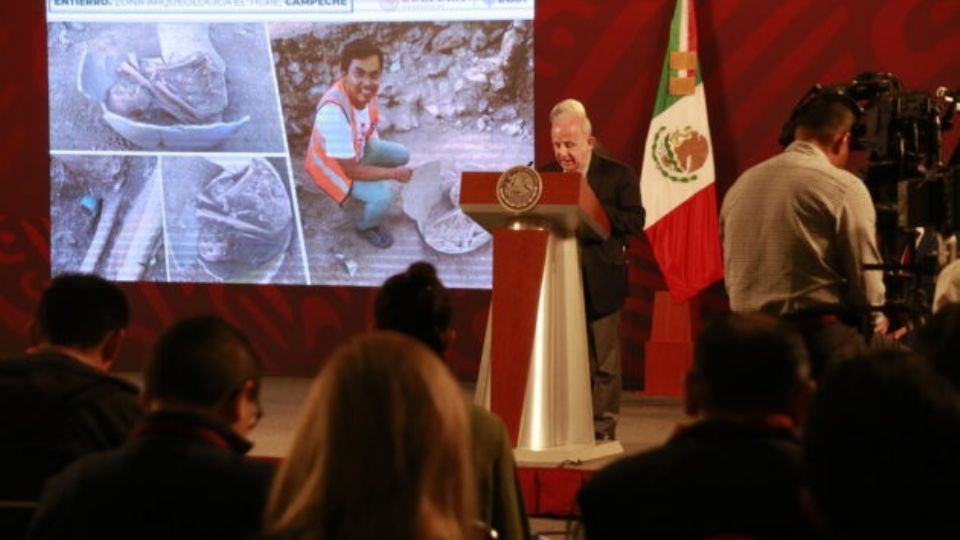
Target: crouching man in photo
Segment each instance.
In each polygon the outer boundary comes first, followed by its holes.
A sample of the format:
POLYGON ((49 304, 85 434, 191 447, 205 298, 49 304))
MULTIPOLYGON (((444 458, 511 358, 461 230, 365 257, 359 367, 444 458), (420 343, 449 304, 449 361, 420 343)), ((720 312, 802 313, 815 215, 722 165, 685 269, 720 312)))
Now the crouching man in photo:
POLYGON ((413 170, 405 166, 409 160, 409 150, 400 143, 380 140, 377 129, 379 117, 376 101, 380 85, 384 59, 383 52, 369 40, 355 40, 346 44, 341 51, 341 67, 343 75, 323 96, 319 103, 305 163, 305 167, 315 185, 339 204, 352 197, 363 203, 363 210, 355 226, 359 235, 378 248, 385 249, 394 244, 392 235, 380 227, 381 218, 393 202, 395 195, 391 181, 409 182, 413 170))

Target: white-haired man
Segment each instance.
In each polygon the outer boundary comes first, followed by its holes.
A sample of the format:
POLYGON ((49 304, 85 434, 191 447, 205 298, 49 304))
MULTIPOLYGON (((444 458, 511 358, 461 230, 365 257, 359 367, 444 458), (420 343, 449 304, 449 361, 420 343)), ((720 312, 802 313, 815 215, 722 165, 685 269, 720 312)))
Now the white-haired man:
POLYGON ((620 404, 621 380, 620 315, 628 291, 626 250, 627 236, 642 232, 645 216, 640 197, 639 180, 631 167, 597 151, 590 121, 582 103, 572 98, 556 104, 550 114, 552 143, 556 160, 541 169, 546 172, 575 172, 585 176, 609 219, 611 227, 610 236, 604 241, 581 238, 581 259, 586 310, 595 432, 598 439, 615 440, 620 404))

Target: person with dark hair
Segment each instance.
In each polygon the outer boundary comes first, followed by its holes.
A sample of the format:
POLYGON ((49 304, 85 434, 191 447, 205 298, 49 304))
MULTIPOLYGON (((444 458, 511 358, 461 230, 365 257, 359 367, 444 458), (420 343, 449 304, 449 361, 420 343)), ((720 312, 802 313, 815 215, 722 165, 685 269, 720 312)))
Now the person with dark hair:
POLYGON ((632 168, 597 149, 591 122, 582 103, 574 99, 565 99, 554 106, 550 112, 551 138, 555 160, 540 169, 546 172, 578 173, 586 178, 610 222, 610 234, 604 241, 584 236, 579 238, 579 245, 587 331, 591 392, 595 437, 599 440, 615 440, 620 408, 622 385, 621 312, 629 292, 626 254, 629 237, 642 232, 646 214, 641 202, 640 182, 632 168))
POLYGON ((693 419, 692 423, 680 426, 664 446, 622 459, 599 471, 578 493, 586 536, 590 540, 649 538, 698 539, 728 534, 771 539, 804 538, 808 531, 799 499, 802 476, 802 447, 796 430, 812 390, 807 356, 801 337, 782 320, 763 314, 727 314, 708 325, 697 339, 693 364, 686 378, 685 410, 693 419))
POLYGON ((917 350, 935 369, 949 380, 960 391, 960 303, 947 303, 940 306, 938 310, 930 317, 926 323, 917 330, 917 350))
POLYGON ((406 271, 392 276, 385 281, 377 295, 375 302, 375 321, 377 328, 394 330, 416 338, 427 345, 443 359, 455 335, 450 326, 452 321, 452 305, 449 293, 437 276, 435 266, 423 261, 411 264, 406 271))
POLYGON ((907 352, 884 350, 836 365, 822 380, 814 397, 805 429, 805 458, 810 506, 823 537, 851 540, 887 538, 960 539, 960 460, 960 401, 954 389, 919 358, 907 352))
MULTIPOLYGON (((480 516, 488 526, 497 531, 499 538, 510 540, 527 540, 530 536, 529 525, 517 476, 511 445, 504 426, 500 419, 476 405, 468 404, 468 410, 473 444, 472 455, 479 493, 480 516)), ((449 293, 437 276, 435 267, 425 262, 413 263, 405 272, 389 277, 378 292, 375 302, 375 319, 377 328, 396 331, 417 339, 432 349, 440 358, 444 357, 455 334, 450 326, 452 319, 452 305, 449 293)))
POLYGON ((101 345, 108 349, 97 358, 96 350, 90 363, 99 363, 108 369, 114 358, 118 341, 129 322, 129 307, 123 292, 114 285, 95 275, 65 274, 55 278, 42 295, 31 331, 31 339, 34 344, 71 347, 77 349, 94 349, 101 345))
POLYGON ((857 116, 846 102, 827 96, 818 96, 803 104, 795 116, 794 141, 780 154, 749 169, 734 183, 723 200, 720 217, 724 257, 725 282, 732 310, 741 312, 758 311, 788 317, 804 332, 816 379, 829 363, 858 354, 868 346, 861 328, 870 326, 878 335, 886 332, 888 323, 881 313, 870 311, 883 305, 885 291, 881 272, 863 266, 882 263, 876 241, 876 214, 868 189, 858 177, 843 169, 849 157, 851 130, 857 116))
POLYGON ((119 449, 86 457, 73 463, 47 485, 30 529, 30 537, 40 539, 73 538, 157 538, 235 539, 257 534, 273 470, 269 463, 248 461, 243 456, 252 446, 244 437, 255 427, 261 415, 258 394, 261 378, 261 359, 243 334, 217 317, 199 317, 182 320, 166 330, 156 342, 144 373, 145 399, 149 413, 129 441, 119 449))
POLYGON ((325 193, 341 205, 350 197, 363 202, 362 213, 355 225, 359 235, 378 248, 384 249, 393 245, 392 235, 380 227, 381 218, 393 202, 395 195, 391 181, 407 182, 411 179, 412 170, 405 166, 409 160, 409 150, 401 144, 380 139, 378 132, 379 115, 377 100, 384 64, 384 53, 368 39, 350 41, 343 47, 340 57, 342 76, 320 99, 304 166, 312 180, 306 187, 325 193))
MULTIPOLYGON (((107 373, 119 350, 129 319, 129 308, 124 293, 113 284, 93 275, 65 274, 54 278, 42 294, 29 333, 29 346, 26 353, 0 360, 0 499, 10 501, 35 501, 47 479, 72 461, 88 453, 115 448, 123 443, 142 413, 138 398, 138 389, 128 382, 107 373)), ((25 528, 26 521, 16 526, 5 522, 1 527, 25 528)))
POLYGON ((355 60, 361 60, 376 56, 380 66, 382 66, 384 61, 384 56, 382 50, 371 41, 367 39, 356 39, 345 44, 340 54, 340 66, 342 74, 348 74, 355 60))

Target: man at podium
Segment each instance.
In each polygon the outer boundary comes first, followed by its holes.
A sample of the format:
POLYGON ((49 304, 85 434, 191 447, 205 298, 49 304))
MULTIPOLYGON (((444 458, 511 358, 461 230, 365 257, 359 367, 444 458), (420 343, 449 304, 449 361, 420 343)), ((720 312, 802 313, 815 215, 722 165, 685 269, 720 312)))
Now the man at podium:
POLYGON ((616 438, 616 425, 620 407, 621 377, 620 325, 622 308, 628 291, 626 256, 627 236, 643 231, 645 213, 641 203, 638 177, 631 167, 597 151, 590 121, 582 103, 574 99, 567 99, 554 106, 550 114, 552 143, 556 160, 540 169, 545 172, 576 172, 585 176, 610 221, 610 236, 604 241, 580 237, 581 264, 585 301, 595 435, 598 440, 612 440, 616 438))

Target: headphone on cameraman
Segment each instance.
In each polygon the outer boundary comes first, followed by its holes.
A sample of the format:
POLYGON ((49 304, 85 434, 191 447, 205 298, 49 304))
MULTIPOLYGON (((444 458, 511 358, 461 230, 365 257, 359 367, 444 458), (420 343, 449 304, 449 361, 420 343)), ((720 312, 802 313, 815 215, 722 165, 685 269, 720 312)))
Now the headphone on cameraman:
POLYGON ((830 86, 825 88, 819 84, 814 84, 794 107, 788 120, 782 128, 778 141, 781 146, 785 147, 793 141, 798 119, 815 100, 820 99, 841 103, 854 114, 854 121, 850 129, 852 141, 858 141, 866 132, 866 127, 860 120, 864 112, 863 107, 850 95, 845 87, 841 85, 830 86))

